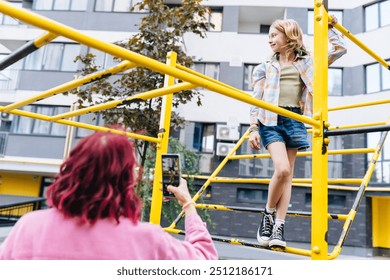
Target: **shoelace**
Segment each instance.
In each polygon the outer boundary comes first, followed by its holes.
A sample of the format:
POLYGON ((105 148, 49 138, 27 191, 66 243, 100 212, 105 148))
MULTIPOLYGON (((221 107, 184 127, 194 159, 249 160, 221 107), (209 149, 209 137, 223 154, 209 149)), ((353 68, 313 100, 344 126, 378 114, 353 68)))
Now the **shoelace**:
POLYGON ((263 222, 263 234, 270 234, 272 231, 273 223, 274 225, 273 216, 270 214, 265 214, 263 222))
POLYGON ((272 235, 273 237, 273 238, 282 240, 283 238, 283 225, 275 225, 273 231, 272 235))

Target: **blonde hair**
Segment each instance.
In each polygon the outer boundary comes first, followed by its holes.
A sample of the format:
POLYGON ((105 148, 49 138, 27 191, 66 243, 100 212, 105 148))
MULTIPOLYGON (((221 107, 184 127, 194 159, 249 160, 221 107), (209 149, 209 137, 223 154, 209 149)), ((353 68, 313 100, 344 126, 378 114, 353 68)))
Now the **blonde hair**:
POLYGON ((273 28, 285 34, 287 38, 287 52, 290 53, 298 53, 301 55, 308 53, 303 43, 303 34, 301 29, 299 25, 295 20, 291 19, 285 19, 283 20, 277 20, 272 23, 271 28, 273 28))

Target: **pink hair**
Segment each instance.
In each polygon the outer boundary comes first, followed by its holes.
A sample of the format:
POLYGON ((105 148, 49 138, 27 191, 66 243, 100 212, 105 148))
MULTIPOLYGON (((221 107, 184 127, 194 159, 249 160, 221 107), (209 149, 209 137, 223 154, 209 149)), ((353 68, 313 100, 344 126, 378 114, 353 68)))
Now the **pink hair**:
POLYGON ((93 224, 99 219, 108 218, 114 218, 119 224, 119 217, 122 216, 129 218, 132 222, 136 223, 140 216, 141 204, 141 200, 135 192, 134 187, 138 179, 135 172, 137 164, 133 146, 126 136, 105 132, 96 132, 81 140, 71 152, 69 158, 61 165, 59 174, 56 180, 48 189, 47 193, 48 201, 48 205, 56 208, 60 211, 67 217, 80 217, 81 221, 93 224))

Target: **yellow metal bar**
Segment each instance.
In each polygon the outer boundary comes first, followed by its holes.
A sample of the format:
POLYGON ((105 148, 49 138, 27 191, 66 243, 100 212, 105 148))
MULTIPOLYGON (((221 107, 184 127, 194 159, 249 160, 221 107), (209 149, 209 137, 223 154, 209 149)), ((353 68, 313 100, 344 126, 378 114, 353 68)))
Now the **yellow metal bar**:
MULTIPOLYGON (((155 163, 155 167, 153 185, 151 206, 150 215, 150 222, 156 224, 160 224, 162 208, 162 199, 163 197, 161 189, 162 187, 162 154, 166 153, 168 152, 168 148, 170 132, 170 127, 172 108, 173 94, 169 93, 163 97, 162 106, 161 105, 160 128, 159 139, 161 139, 161 143, 157 145, 155 163)), ((175 67, 177 59, 177 52, 169 52, 167 56, 167 65, 175 67)), ((174 76, 165 75, 164 86, 166 88, 174 85, 175 81, 174 76)))
MULTIPOLYGON (((239 209, 234 209, 231 207, 223 205, 211 204, 196 204, 196 208, 199 209, 215 210, 220 211, 237 212, 244 211, 239 209)), ((328 214, 327 217, 332 220, 344 220, 349 216, 341 214, 337 214, 337 217, 333 217, 332 215, 328 214)), ((287 216, 300 217, 309 218, 310 216, 306 214, 298 213, 287 212, 287 216)), ((259 208, 257 212, 261 212, 259 208)), ((255 211, 250 211, 253 212, 255 211)))
POLYGON ((314 113, 313 117, 320 122, 320 127, 315 129, 312 134, 312 178, 312 202, 311 245, 312 253, 311 258, 315 260, 327 259, 328 249, 327 237, 328 225, 327 215, 328 199, 327 187, 328 183, 328 152, 322 153, 324 141, 324 123, 328 123, 328 114, 327 109, 328 105, 327 86, 328 78, 327 74, 328 68, 328 58, 327 54, 328 44, 328 25, 327 14, 323 5, 323 1, 315 1, 314 10, 314 86, 313 109, 314 113))
POLYGON ((372 123, 368 123, 352 125, 347 125, 334 127, 330 127, 328 128, 329 132, 331 130, 345 129, 354 128, 359 128, 363 127, 372 126, 386 125, 388 123, 384 122, 374 122, 372 123))
POLYGON ((84 84, 108 75, 112 75, 126 70, 132 68, 136 66, 136 64, 126 61, 124 61, 114 67, 95 73, 91 74, 79 79, 68 82, 45 91, 39 94, 25 99, 8 105, 4 107, 1 111, 6 112, 10 112, 10 111, 32 103, 38 101, 42 99, 56 95, 56 94, 71 90, 84 84))
POLYGON ((42 36, 35 39, 34 43, 35 47, 39 48, 49 43, 57 37, 59 35, 49 32, 47 33, 46 33, 42 36))
MULTIPOLYGON (((206 177, 206 181, 197 193, 193 196, 193 200, 195 203, 204 192, 210 184, 213 181, 229 160, 229 157, 233 155, 242 144, 247 138, 249 134, 249 130, 248 129, 245 133, 239 140, 234 147, 222 161, 210 176, 204 176, 206 177)), ((185 211, 181 211, 177 217, 172 223, 169 227, 171 228, 175 228, 179 220, 183 217, 185 211)))
MULTIPOLYGON (((244 246, 251 247, 264 250, 273 250, 273 249, 262 247, 259 244, 249 243, 244 240, 240 240, 236 238, 232 238, 228 239, 214 236, 212 236, 212 240, 227 243, 234 245, 244 246)), ((311 257, 311 251, 309 250, 299 248, 287 247, 286 247, 284 251, 284 252, 294 254, 311 257)), ((185 235, 185 231, 179 229, 169 228, 165 227, 167 228, 163 228, 166 232, 174 234, 178 234, 185 235)), ((277 249, 275 250, 274 248, 274 251, 278 251, 277 249)))
MULTIPOLYGON (((270 180, 269 178, 260 179, 256 178, 234 178, 220 177, 216 177, 209 180, 212 182, 219 183, 244 183, 265 184, 269 184, 270 180)), ((357 178, 348 178, 344 179, 327 179, 327 181, 331 184, 359 184, 361 183, 363 179, 357 178)), ((302 178, 293 178, 291 183, 313 183, 314 186, 314 179, 302 178)))
POLYGON ((356 104, 353 104, 340 106, 329 108, 328 111, 344 110, 347 109, 364 107, 366 106, 381 105, 385 104, 390 103, 390 99, 386 99, 388 100, 382 100, 365 102, 356 104))
MULTIPOLYGON (((338 22, 334 27, 338 30, 353 42, 368 54, 381 64, 387 69, 390 70, 390 65, 382 58, 374 52, 366 45, 360 40, 356 37, 348 30, 340 24, 338 22)), ((328 19, 330 22, 331 18, 328 14, 328 19)))
POLYGON ((236 88, 222 82, 211 78, 211 77, 205 75, 195 71, 191 69, 184 66, 178 64, 177 67, 179 69, 194 75, 202 78, 208 81, 210 81, 218 84, 233 90, 237 91, 237 93, 241 94, 241 91, 236 88))
POLYGON ((14 7, 6 2, 0 1, 0 9, 6 14, 19 19, 24 22, 60 35, 96 49, 126 60, 134 62, 139 65, 160 73, 166 74, 221 94, 249 104, 253 105, 302 122, 313 126, 314 127, 319 127, 319 122, 308 117, 300 115, 254 98, 245 92, 231 89, 224 86, 220 85, 213 81, 209 81, 197 76, 178 69, 129 50, 123 48, 114 44, 101 41, 81 33, 74 29, 42 16, 20 8, 14 7))
MULTIPOLYGON (((270 178, 245 178, 221 177, 217 177, 209 178, 212 176, 198 175, 196 176, 187 176, 193 178, 206 180, 210 180, 210 182, 227 183, 248 183, 263 184, 267 184, 270 182, 270 178)), ((329 179, 329 183, 334 184, 359 184, 364 180, 360 178, 342 178, 340 179, 329 179)), ((312 183, 312 179, 306 178, 293 178, 292 181, 293 184, 297 184, 301 183, 308 184, 312 183)))
MULTIPOLYGON (((59 120, 53 122, 57 123, 73 126, 86 129, 103 132, 109 132, 117 134, 122 134, 128 136, 126 137, 142 140, 156 143, 160 143, 160 140, 156 138, 129 132, 125 132, 121 130, 109 129, 111 128, 97 126, 78 122, 67 120, 59 120)), ((16 109, 13 110, 9 112, 12 113, 12 114, 27 117, 33 118, 46 121, 50 121, 48 116, 43 115, 25 111, 16 109)), ((3 107, 0 106, 0 112, 3 107)))
POLYGON ((125 101, 130 101, 139 99, 146 100, 157 97, 163 96, 167 94, 170 94, 182 91, 191 89, 195 87, 195 85, 183 82, 178 84, 172 85, 165 87, 148 91, 143 93, 140 93, 122 100, 115 100, 100 104, 91 106, 84 108, 68 112, 51 117, 49 120, 54 121, 84 114, 103 110, 113 108, 121 104, 125 101))
POLYGON ((356 216, 356 211, 352 209, 351 209, 345 222, 343 226, 342 232, 338 243, 336 245, 332 251, 329 255, 327 259, 331 260, 336 258, 341 252, 341 251, 343 244, 344 241, 349 231, 355 216, 356 216))
MULTIPOLYGON (((360 187, 349 186, 329 185, 328 184, 328 189, 336 190, 351 191, 358 191, 360 187)), ((368 186, 366 190, 372 192, 390 192, 390 188, 376 187, 370 187, 368 186)), ((189 175, 183 174, 183 178, 192 178, 202 180, 206 180, 210 177, 202 175, 189 175)), ((310 182, 303 183, 299 183, 295 182, 292 185, 294 186, 311 188, 312 186, 310 182)), ((355 178, 357 179, 353 179, 353 184, 357 184, 361 183, 362 179, 355 178)), ((0 160, 1 162, 1 157, 0 160)), ((346 182, 341 182, 344 183, 346 182)))
POLYGON ((48 43, 57 37, 57 35, 53 33, 49 32, 48 32, 34 40, 31 40, 15 50, 2 60, 0 62, 0 70, 3 70, 9 66, 13 64, 32 53, 44 45, 48 43))
MULTIPOLYGON (((373 153, 376 150, 373 148, 361 148, 359 149, 355 149, 335 150, 330 150, 328 151, 328 155, 352 154, 373 153)), ((264 153, 266 154, 254 154, 238 155, 234 155, 229 158, 231 160, 253 159, 267 158, 271 158, 269 153, 264 153)), ((311 156, 313 152, 309 151, 305 151, 307 152, 299 152, 298 151, 297 156, 301 157, 306 156, 311 156)))

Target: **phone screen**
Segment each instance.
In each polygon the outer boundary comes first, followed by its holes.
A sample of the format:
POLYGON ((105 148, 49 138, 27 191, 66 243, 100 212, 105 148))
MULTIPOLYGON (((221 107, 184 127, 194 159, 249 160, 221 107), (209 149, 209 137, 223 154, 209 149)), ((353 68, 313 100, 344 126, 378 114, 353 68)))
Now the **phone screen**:
POLYGON ((168 185, 178 186, 180 182, 181 173, 180 168, 180 155, 178 154, 163 154, 162 157, 162 173, 163 191, 163 195, 172 197, 174 195, 166 190, 168 185))

